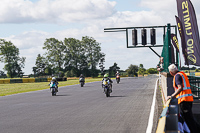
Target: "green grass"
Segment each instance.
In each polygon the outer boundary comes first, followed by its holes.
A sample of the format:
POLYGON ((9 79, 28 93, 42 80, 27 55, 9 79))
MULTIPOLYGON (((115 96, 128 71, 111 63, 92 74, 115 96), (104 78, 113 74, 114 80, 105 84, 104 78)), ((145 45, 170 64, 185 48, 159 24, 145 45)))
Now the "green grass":
MULTIPOLYGON (((28 92, 47 89, 50 87, 48 86, 49 82, 39 82, 37 83, 20 83, 4 84, 0 84, 0 96, 5 96, 15 94, 28 92)), ((60 81, 59 83, 59 87, 63 86, 67 86, 72 85, 79 84, 79 80, 77 79, 71 79, 67 81, 60 81)), ((91 82, 100 81, 103 79, 99 78, 88 78, 90 79, 86 79, 86 83, 91 82)))

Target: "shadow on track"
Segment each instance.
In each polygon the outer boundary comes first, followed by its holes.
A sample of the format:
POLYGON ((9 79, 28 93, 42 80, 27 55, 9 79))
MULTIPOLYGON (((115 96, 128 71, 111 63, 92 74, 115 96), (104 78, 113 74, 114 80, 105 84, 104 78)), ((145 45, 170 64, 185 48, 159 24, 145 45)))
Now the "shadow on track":
POLYGON ((114 98, 115 97, 128 97, 126 96, 109 96, 114 98))
POLYGON ((55 96, 72 96, 70 95, 58 95, 58 94, 55 96))
POLYGON ((123 83, 118 83, 116 82, 117 85, 121 84, 125 84, 123 83))

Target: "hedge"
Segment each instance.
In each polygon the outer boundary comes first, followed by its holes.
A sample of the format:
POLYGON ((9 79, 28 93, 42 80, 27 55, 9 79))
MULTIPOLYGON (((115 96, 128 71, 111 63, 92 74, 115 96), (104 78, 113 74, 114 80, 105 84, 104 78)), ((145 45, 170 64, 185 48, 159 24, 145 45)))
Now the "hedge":
POLYGON ((10 83, 23 83, 23 80, 21 79, 10 79, 10 83))

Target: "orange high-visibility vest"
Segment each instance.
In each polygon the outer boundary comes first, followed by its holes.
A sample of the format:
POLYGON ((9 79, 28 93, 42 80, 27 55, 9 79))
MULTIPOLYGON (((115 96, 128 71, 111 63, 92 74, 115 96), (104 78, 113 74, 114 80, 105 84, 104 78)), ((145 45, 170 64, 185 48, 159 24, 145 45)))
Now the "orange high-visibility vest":
POLYGON ((183 90, 175 97, 178 98, 178 104, 179 104, 184 101, 192 102, 193 100, 193 98, 191 90, 189 81, 187 76, 184 72, 180 71, 182 72, 179 72, 174 76, 173 81, 173 86, 175 90, 175 92, 178 88, 175 84, 175 77, 178 73, 182 78, 183 83, 182 81, 183 90))

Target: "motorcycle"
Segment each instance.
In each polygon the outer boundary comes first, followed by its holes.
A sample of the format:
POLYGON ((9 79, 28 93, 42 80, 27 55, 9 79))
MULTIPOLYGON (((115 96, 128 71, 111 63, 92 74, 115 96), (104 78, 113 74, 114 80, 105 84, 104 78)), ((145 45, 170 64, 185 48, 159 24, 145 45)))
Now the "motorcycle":
POLYGON ((79 77, 79 81, 82 88, 83 87, 85 82, 84 78, 82 77, 80 79, 79 77))
POLYGON ((116 77, 116 82, 119 83, 120 81, 120 76, 118 74, 116 77))
POLYGON ((55 82, 51 81, 50 86, 50 90, 52 94, 52 96, 56 96, 57 91, 56 90, 57 86, 55 82))
POLYGON ((111 90, 111 86, 109 80, 104 80, 103 83, 104 92, 106 95, 106 97, 110 97, 111 90))

